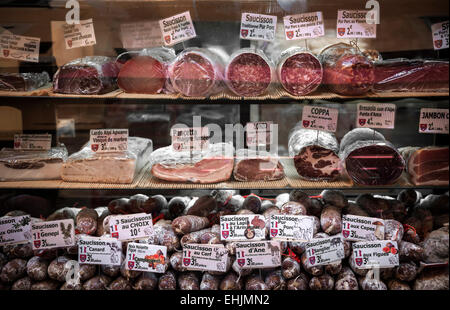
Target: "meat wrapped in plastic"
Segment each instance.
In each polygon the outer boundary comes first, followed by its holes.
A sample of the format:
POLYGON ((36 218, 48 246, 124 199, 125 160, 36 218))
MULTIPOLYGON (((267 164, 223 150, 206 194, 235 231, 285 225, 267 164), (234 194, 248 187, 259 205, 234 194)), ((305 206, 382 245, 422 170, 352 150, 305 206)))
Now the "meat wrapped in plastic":
POLYGON ((0 73, 0 90, 5 91, 31 91, 44 86, 50 82, 50 78, 47 72, 43 71, 45 72, 39 73, 0 73))
POLYGON ((277 156, 264 151, 257 152, 251 149, 240 149, 236 151, 236 160, 233 172, 234 178, 239 181, 270 181, 282 179, 285 176, 283 167, 277 157, 277 156))

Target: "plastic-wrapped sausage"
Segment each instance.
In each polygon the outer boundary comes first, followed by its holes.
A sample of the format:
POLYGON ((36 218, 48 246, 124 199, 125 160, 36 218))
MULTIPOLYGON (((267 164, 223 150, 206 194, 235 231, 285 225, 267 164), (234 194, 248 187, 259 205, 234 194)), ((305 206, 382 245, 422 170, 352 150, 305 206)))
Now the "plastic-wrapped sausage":
POLYGON ((111 214, 128 214, 130 207, 130 202, 128 198, 118 198, 120 199, 116 199, 109 202, 108 207, 109 210, 111 214))
POLYGON ((418 262, 422 260, 424 255, 424 249, 420 246, 409 242, 403 241, 399 244, 399 258, 401 262, 404 261, 413 261, 418 262))
POLYGON ((70 282, 65 282, 60 288, 60 290, 83 290, 83 285, 82 283, 70 282))
POLYGON ((199 280, 197 274, 193 272, 184 272, 179 274, 178 279, 178 283, 181 290, 198 290, 200 289, 199 284, 199 280))
POLYGON ((281 266, 282 270, 282 274, 285 279, 291 279, 297 277, 300 273, 301 269, 300 264, 296 260, 291 257, 286 257, 283 261, 281 266))
MULTIPOLYGON (((117 265, 101 265, 100 267, 102 273, 112 278, 116 278, 120 273, 120 270, 121 266, 117 265)), ((124 255, 122 255, 122 260, 124 259, 124 255)))
POLYGON ((324 190, 320 195, 325 204, 332 205, 340 209, 344 209, 349 206, 348 205, 349 203, 347 198, 344 193, 338 190, 324 190))
POLYGON ((186 215, 193 215, 202 217, 206 217, 213 211, 217 209, 217 205, 215 200, 212 196, 208 195, 200 197, 195 201, 195 202, 192 207, 188 209, 186 215))
POLYGON ((175 275, 172 271, 168 271, 162 275, 161 276, 158 281, 158 289, 161 290, 176 290, 177 286, 177 281, 175 275))
POLYGON ((60 287, 61 283, 55 280, 49 279, 47 280, 41 281, 33 283, 31 286, 31 290, 56 290, 60 287))
POLYGON ((143 213, 147 213, 144 207, 146 202, 149 198, 148 196, 141 194, 132 195, 129 199, 128 207, 127 212, 131 214, 145 212, 143 213))
POLYGON ((99 236, 103 236, 106 233, 104 228, 103 223, 105 218, 110 215, 109 209, 106 207, 95 208, 98 214, 97 225, 96 236, 101 237, 99 236))
POLYGON ((234 273, 234 272, 230 272, 224 277, 220 283, 220 287, 219 285, 220 290, 242 290, 243 286, 243 279, 234 273))
POLYGON ((386 285, 383 281, 375 279, 370 276, 374 272, 371 270, 369 270, 367 276, 359 278, 359 284, 362 290, 387 290, 387 286, 386 285))
POLYGON ((242 207, 244 209, 249 210, 254 213, 256 214, 260 212, 262 203, 262 200, 257 196, 253 194, 250 194, 252 195, 247 196, 244 201, 242 207))
POLYGON ((413 286, 413 290, 449 290, 449 272, 448 268, 440 268, 436 269, 424 270, 417 278, 414 282, 413 286))
POLYGON ((79 211, 76 217, 76 226, 75 228, 77 233, 84 234, 92 235, 96 233, 97 227, 98 214, 97 213, 94 209, 86 208, 82 208, 80 212, 79 211))
POLYGON ((407 282, 412 281, 416 278, 418 273, 418 269, 417 265, 413 262, 401 262, 400 265, 395 268, 395 278, 401 281, 405 281, 407 282))
POLYGON ((354 273, 360 276, 366 276, 367 272, 368 274, 369 269, 362 269, 357 267, 355 263, 354 257, 354 253, 353 252, 350 256, 348 261, 349 265, 354 273))
POLYGON ((157 244, 167 247, 167 251, 170 252, 174 251, 176 249, 180 246, 180 242, 178 237, 175 233, 173 229, 170 221, 160 220, 153 226, 157 244))
POLYGON ((336 278, 335 285, 335 290, 358 290, 358 283, 357 279, 355 275, 349 267, 343 267, 341 271, 339 273, 336 278))
POLYGON ((25 243, 23 244, 19 244, 7 245, 3 246, 3 253, 10 259, 17 258, 21 258, 25 259, 29 258, 33 256, 33 251, 31 243, 25 243))
POLYGON ((120 273, 124 278, 129 279, 134 279, 140 276, 142 273, 141 271, 131 270, 127 269, 126 263, 125 259, 122 264, 120 269, 120 273))
POLYGON ((23 278, 16 280, 11 287, 11 290, 29 290, 31 289, 32 281, 30 277, 23 277, 23 278))
POLYGON ((303 273, 300 273, 296 278, 292 279, 290 279, 287 283, 287 290, 309 290, 309 279, 307 275, 303 273))
POLYGON ((276 270, 271 272, 266 276, 265 281, 266 284, 269 290, 285 290, 286 288, 286 281, 283 276, 281 270, 276 270))
POLYGON ((169 259, 171 267, 176 271, 181 272, 186 271, 186 268, 183 267, 182 261, 183 253, 181 252, 174 252, 170 257, 170 259, 169 259))
POLYGON ((318 276, 312 277, 309 283, 309 286, 311 290, 332 290, 334 287, 334 278, 329 275, 325 273, 325 274, 318 276))
POLYGON ((325 272, 331 275, 335 275, 339 273, 342 269, 342 263, 340 259, 339 261, 333 262, 326 265, 325 266, 325 272))
POLYGON ((253 274, 248 277, 245 284, 245 290, 269 290, 269 288, 259 275, 253 274))
POLYGON ((132 288, 130 282, 126 279, 120 276, 117 278, 108 285, 108 290, 131 290, 132 288))
POLYGON ((400 244, 403 238, 404 231, 403 226, 401 223, 395 220, 386 220, 384 221, 385 227, 385 240, 390 240, 395 241, 399 244, 400 244))
POLYGON ((66 267, 66 263, 70 261, 70 258, 69 258, 65 256, 59 256, 50 263, 48 267, 48 276, 52 279, 62 282, 66 282, 66 275, 69 271, 70 270, 66 267))
POLYGON ((304 270, 313 276, 319 276, 323 274, 324 270, 323 266, 311 266, 311 267, 308 265, 306 253, 303 253, 301 257, 301 263, 302 265, 304 270))
POLYGON ((48 260, 42 258, 37 256, 35 256, 28 260, 26 267, 27 273, 30 278, 36 281, 41 281, 46 279, 47 277, 47 272, 49 264, 48 260))
POLYGON ((134 290, 155 290, 158 284, 158 279, 154 273, 148 272, 143 272, 141 276, 134 282, 133 287, 134 290))
POLYGON ((112 279, 105 275, 100 275, 92 278, 86 281, 83 285, 83 289, 86 290, 106 290, 108 289, 108 285, 111 283, 112 279))
POLYGON ((447 226, 431 232, 425 239, 422 245, 424 249, 424 255, 423 260, 427 263, 433 263, 448 262, 449 258, 449 230, 447 226))
POLYGON ((220 277, 215 275, 211 275, 210 273, 206 272, 205 272, 202 277, 202 279, 200 285, 200 290, 217 290, 219 289, 220 281, 220 277))
POLYGON ((213 225, 212 227, 203 229, 201 230, 186 234, 180 239, 180 242, 182 246, 185 244, 202 243, 202 239, 205 240, 206 236, 203 235, 210 233, 217 234, 220 232, 220 226, 218 225, 213 225))
POLYGON ((390 279, 387 283, 388 289, 391 290, 411 290, 411 288, 409 284, 405 282, 397 280, 398 279, 390 279))
POLYGON ((172 227, 176 234, 183 234, 183 235, 188 233, 200 230, 208 226, 209 222, 209 221, 206 217, 202 217, 191 215, 184 215, 186 216, 181 216, 173 220, 172 225, 172 227))
POLYGON ((183 214, 189 203, 191 199, 190 197, 174 197, 169 201, 168 206, 168 218, 170 219, 174 219, 183 214))
POLYGON ((80 278, 80 281, 84 282, 85 281, 93 277, 94 277, 97 272, 97 266, 92 264, 80 264, 79 274, 80 278))
POLYGON ((299 215, 306 215, 307 213, 306 207, 302 204, 297 202, 293 202, 291 201, 282 205, 280 214, 299 215))
POLYGON ((321 225, 322 230, 329 235, 334 235, 340 232, 342 228, 341 214, 340 210, 336 207, 329 205, 327 205, 323 208, 320 219, 321 225))

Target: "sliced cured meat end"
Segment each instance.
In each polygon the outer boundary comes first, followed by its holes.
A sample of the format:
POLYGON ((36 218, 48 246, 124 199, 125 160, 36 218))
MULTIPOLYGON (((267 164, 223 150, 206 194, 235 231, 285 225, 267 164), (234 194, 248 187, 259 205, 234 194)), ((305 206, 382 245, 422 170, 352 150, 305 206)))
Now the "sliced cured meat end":
POLYGON ((226 78, 228 86, 236 95, 243 96, 258 96, 264 93, 270 85, 272 76, 271 67, 265 59, 256 53, 246 52, 235 56, 227 66, 226 74, 226 78))
POLYGON ((445 169, 437 171, 433 171, 429 173, 424 174, 411 177, 411 181, 416 185, 432 185, 436 186, 447 185, 448 187, 449 181, 449 171, 447 166, 447 169, 445 169))
POLYGON ((174 182, 208 183, 215 183, 228 180, 231 176, 233 169, 234 160, 231 158, 205 158, 194 164, 184 164, 169 166, 164 165, 159 163, 152 166, 152 174, 156 177, 163 180, 174 182))
POLYGON ((322 70, 322 66, 319 60, 312 54, 305 52, 300 52, 289 57, 281 63, 279 65, 279 78, 280 82, 286 91, 293 95, 299 96, 308 94, 316 90, 321 83, 323 74, 322 70))
POLYGON ((40 73, 4 73, 0 74, 0 90, 11 91, 30 91, 42 87, 50 82, 49 76, 47 72, 40 73))
POLYGON ((340 173, 339 164, 340 160, 336 153, 332 151, 316 145, 312 145, 304 148, 302 150, 298 155, 294 157, 294 164, 300 177, 310 180, 321 180, 332 181, 337 179, 340 173))
POLYGON ((446 163, 448 166, 449 158, 449 147, 425 147, 427 148, 422 148, 413 153, 409 161, 409 165, 420 165, 437 162, 446 163))
POLYGON ((284 176, 284 172, 283 167, 280 162, 276 159, 270 158, 251 158, 249 159, 244 159, 237 162, 233 171, 233 175, 236 180, 241 181, 270 181, 282 179, 284 176))
POLYGON ((410 156, 408 160, 408 171, 411 177, 411 181, 416 185, 444 185, 448 184, 449 178, 448 172, 449 172, 449 147, 426 147, 415 150, 410 156))
POLYGON ((131 93, 153 94, 161 92, 166 82, 166 71, 165 67, 162 63, 150 56, 139 56, 129 60, 122 66, 118 76, 118 86, 126 92, 131 93))

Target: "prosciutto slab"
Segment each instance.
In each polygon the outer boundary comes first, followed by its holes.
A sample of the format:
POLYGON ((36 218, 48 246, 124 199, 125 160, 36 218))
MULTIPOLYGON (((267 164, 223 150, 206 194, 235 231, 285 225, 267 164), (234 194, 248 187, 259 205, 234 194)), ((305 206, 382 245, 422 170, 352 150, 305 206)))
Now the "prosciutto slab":
POLYGON ((234 178, 239 181, 272 181, 281 179, 285 176, 283 167, 276 157, 266 152, 262 152, 256 153, 256 151, 248 149, 241 149, 236 151, 236 161, 233 172, 234 178))

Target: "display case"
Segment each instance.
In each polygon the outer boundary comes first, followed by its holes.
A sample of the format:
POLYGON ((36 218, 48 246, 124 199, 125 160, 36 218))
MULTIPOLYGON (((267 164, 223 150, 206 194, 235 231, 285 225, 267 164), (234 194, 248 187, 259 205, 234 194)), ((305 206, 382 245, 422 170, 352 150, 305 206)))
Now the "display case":
MULTIPOLYGON (((449 89, 448 56, 448 1, 439 0, 421 1, 287 0, 165 0, 51 1, 2 1, 0 13, 0 219, 0 290, 448 290, 449 191, 448 154, 449 89)), ((289 298, 299 293, 285 292, 289 298)))

